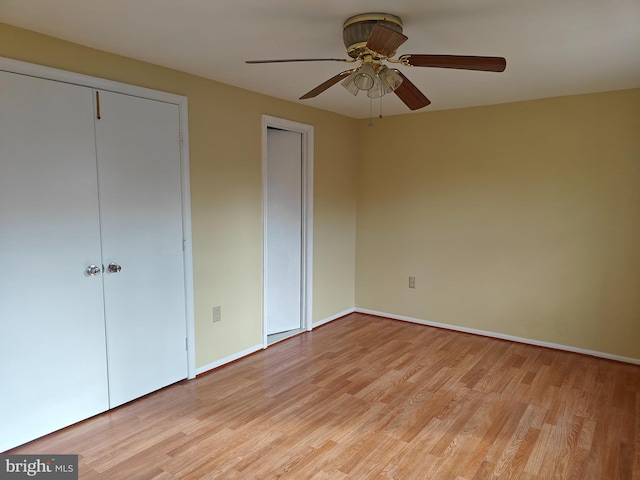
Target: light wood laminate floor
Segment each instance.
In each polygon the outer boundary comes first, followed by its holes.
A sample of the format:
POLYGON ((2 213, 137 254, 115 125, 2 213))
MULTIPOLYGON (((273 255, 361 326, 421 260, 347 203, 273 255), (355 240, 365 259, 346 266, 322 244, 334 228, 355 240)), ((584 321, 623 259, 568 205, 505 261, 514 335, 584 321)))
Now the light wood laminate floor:
POLYGON ((640 480, 640 366, 358 314, 352 314, 313 331, 292 338, 191 381, 185 381, 21 447, 10 453, 69 453, 80 454, 80 479, 350 479, 440 479, 444 480, 519 479, 640 480))

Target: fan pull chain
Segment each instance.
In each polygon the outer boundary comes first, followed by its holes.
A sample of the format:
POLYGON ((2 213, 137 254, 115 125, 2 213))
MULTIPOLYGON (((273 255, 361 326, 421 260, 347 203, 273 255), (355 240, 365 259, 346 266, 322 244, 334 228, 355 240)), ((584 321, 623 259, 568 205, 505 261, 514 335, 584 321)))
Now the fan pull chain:
POLYGON ((379 118, 382 119, 383 117, 382 111, 383 100, 383 96, 381 96, 380 99, 380 105, 379 118))
POLYGON ((371 97, 369 97, 370 103, 369 121, 368 127, 373 127, 374 125, 372 121, 372 106, 373 98, 371 97))

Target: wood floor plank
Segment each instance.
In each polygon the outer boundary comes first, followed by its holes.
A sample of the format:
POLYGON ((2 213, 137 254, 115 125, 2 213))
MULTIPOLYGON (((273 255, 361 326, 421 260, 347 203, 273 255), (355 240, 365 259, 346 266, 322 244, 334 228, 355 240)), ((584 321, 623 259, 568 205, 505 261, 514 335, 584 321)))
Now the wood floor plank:
POLYGON ((184 381, 18 448, 9 453, 34 453, 79 454, 80 479, 185 479, 369 479, 390 480, 575 479, 640 480, 640 366, 359 314, 353 314, 292 338, 191 381, 184 381))
POLYGON ((636 390, 635 419, 634 442, 634 448, 633 463, 632 463, 634 470, 632 470, 633 474, 632 480, 640 480, 640 391, 636 390))

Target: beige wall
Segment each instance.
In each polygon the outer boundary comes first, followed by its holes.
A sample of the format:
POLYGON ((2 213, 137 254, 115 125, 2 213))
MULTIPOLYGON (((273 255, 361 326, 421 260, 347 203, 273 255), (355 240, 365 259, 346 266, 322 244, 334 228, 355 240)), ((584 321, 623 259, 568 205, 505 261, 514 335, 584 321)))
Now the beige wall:
POLYGON ((261 95, 191 75, 88 48, 6 25, 0 23, 0 56, 6 57, 187 96, 189 101, 190 154, 193 237, 197 366, 203 366, 262 343, 262 230, 261 115, 266 114, 313 125, 315 129, 314 237, 314 297, 313 320, 317 322, 354 306, 355 220, 355 183, 357 122, 353 119, 261 95), (218 305, 222 306, 222 321, 213 325, 211 308, 218 305))
POLYGON ((566 345, 640 359, 640 90, 624 91, 393 117, 377 121, 373 129, 361 121, 362 145, 358 176, 356 307, 566 345), (408 289, 408 276, 416 276, 416 290, 408 289))
POLYGON ((314 322, 355 307, 595 350, 640 359, 640 134, 640 90, 634 90, 384 118, 367 128, 368 120, 359 121, 257 94, 187 74, 95 50, 0 24, 0 56, 8 57, 187 96, 189 101, 197 366, 203 366, 261 343, 262 258, 260 118, 263 113, 315 125, 314 322), (222 305, 223 322, 211 324, 211 306, 222 305), (406 288, 409 275, 418 278, 416 290, 406 288), (356 245, 356 186, 358 191, 356 245))

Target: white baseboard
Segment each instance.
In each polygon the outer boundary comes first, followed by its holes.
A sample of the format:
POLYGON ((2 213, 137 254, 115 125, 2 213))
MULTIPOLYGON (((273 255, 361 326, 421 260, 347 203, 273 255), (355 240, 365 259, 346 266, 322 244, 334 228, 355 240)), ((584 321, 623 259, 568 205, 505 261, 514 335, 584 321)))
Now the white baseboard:
MULTIPOLYGON (((209 364, 196 368, 195 374, 199 375, 224 365, 256 352, 265 348, 262 344, 260 344, 249 348, 209 364)), ((352 308, 319 321, 312 324, 312 328, 315 328, 354 312, 356 310, 352 308)))
MULTIPOLYGON (((621 356, 608 353, 579 348, 565 345, 542 341, 482 330, 435 322, 383 312, 359 308, 351 308, 321 320, 312 324, 312 329, 333 321, 355 312, 365 314, 373 315, 386 318, 456 331, 526 344, 544 347, 581 354, 638 365, 640 365, 640 359, 621 356)), ((196 376, 229 363, 256 352, 265 347, 261 344, 249 348, 204 366, 196 368, 196 376)))
POLYGON ((410 317, 375 311, 366 309, 357 308, 353 311, 360 313, 367 314, 429 326, 467 333, 505 340, 526 344, 587 355, 631 364, 640 365, 640 359, 621 356, 608 353, 590 350, 559 344, 520 337, 482 330, 428 321, 410 317))
POLYGON ((312 328, 315 328, 335 320, 347 315, 356 311, 353 307, 344 311, 324 319, 319 321, 312 324, 312 328))
POLYGON ((213 369, 217 368, 226 364, 234 361, 263 349, 263 345, 259 344, 224 358, 201 367, 196 368, 196 375, 199 375, 213 369))

